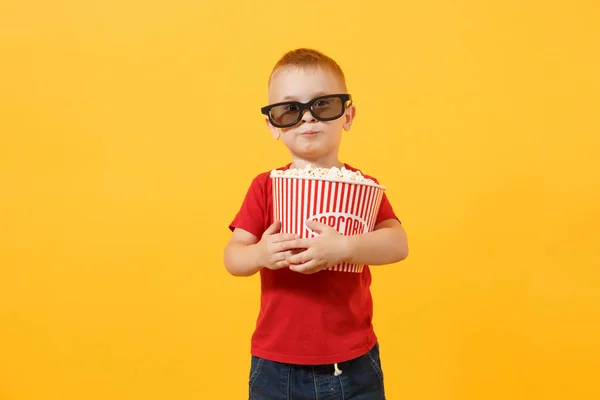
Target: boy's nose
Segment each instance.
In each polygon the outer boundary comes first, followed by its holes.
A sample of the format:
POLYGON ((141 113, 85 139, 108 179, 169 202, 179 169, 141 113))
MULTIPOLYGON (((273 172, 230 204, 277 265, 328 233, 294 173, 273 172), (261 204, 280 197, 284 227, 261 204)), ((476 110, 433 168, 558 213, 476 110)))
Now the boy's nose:
POLYGON ((312 113, 310 109, 306 109, 308 110, 304 110, 304 113, 301 120, 303 123, 308 122, 316 122, 316 120, 312 113))

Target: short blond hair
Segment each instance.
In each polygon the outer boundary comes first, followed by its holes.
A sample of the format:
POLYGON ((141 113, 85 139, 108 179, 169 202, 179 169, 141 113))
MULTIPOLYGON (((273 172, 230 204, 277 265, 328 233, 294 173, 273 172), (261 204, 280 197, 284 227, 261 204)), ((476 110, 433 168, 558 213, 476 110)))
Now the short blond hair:
POLYGON ((278 61, 272 69, 269 79, 269 85, 273 76, 278 70, 288 66, 303 67, 320 67, 328 70, 335 74, 342 82, 344 89, 347 87, 344 73, 338 63, 330 57, 317 50, 308 48, 299 48, 285 53, 278 61))

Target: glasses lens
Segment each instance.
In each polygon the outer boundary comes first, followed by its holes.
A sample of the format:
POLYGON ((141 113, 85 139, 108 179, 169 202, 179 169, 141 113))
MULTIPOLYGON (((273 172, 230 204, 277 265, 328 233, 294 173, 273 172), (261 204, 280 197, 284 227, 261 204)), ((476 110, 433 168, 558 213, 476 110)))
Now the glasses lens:
POLYGON ((326 98, 322 98, 315 101, 312 108, 315 114, 318 118, 322 118, 326 119, 339 117, 341 115, 343 108, 342 100, 338 97, 328 97, 326 98))
POLYGON ((280 125, 286 125, 295 123, 297 121, 300 114, 300 107, 296 104, 286 104, 273 107, 270 111, 270 115, 275 124, 280 125))

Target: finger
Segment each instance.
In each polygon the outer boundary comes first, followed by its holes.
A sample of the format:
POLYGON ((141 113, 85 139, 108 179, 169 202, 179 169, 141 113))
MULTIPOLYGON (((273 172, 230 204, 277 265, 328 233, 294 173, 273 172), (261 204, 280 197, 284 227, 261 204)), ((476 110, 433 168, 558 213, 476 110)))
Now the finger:
POLYGON ((318 266, 319 266, 316 260, 310 260, 310 261, 300 264, 296 265, 294 264, 290 264, 290 270, 301 273, 305 274, 309 274, 314 273, 319 271, 318 266))
POLYGON ((304 264, 312 260, 310 253, 304 252, 297 254, 288 256, 286 259, 289 264, 298 265, 304 264))
POLYGON ((293 255, 291 251, 287 250, 289 251, 285 251, 281 252, 275 254, 275 258, 277 261, 278 262, 284 261, 289 264, 288 258, 292 256, 293 255))
POLYGON ((297 239, 280 242, 281 248, 282 250, 295 249, 302 249, 309 248, 310 246, 311 240, 308 238, 301 238, 297 239))
POLYGON ((279 261, 274 264, 275 266, 274 270, 275 269, 280 269, 284 268, 289 267, 289 263, 285 260, 280 260, 282 261, 279 261))
POLYGON ((284 241, 288 241, 300 238, 300 236, 298 235, 287 233, 281 233, 273 236, 272 242, 275 243, 283 242, 284 241))
POLYGON ((322 233, 333 228, 328 225, 322 223, 317 221, 311 220, 307 220, 306 223, 307 227, 311 229, 313 231, 317 233, 322 233))
POLYGON ((278 232, 280 232, 279 231, 281 227, 281 222, 279 221, 274 221, 265 231, 263 234, 263 236, 272 235, 278 232))
POLYGON ((272 264, 275 267, 271 269, 278 269, 282 268, 290 266, 289 265, 289 261, 288 263, 287 258, 291 255, 289 251, 284 252, 276 253, 273 255, 272 264))
POLYGON ((289 262, 287 260, 288 257, 292 255, 290 251, 284 251, 286 252, 281 252, 275 253, 271 256, 270 265, 272 265, 273 266, 269 269, 277 269, 289 266, 289 262))

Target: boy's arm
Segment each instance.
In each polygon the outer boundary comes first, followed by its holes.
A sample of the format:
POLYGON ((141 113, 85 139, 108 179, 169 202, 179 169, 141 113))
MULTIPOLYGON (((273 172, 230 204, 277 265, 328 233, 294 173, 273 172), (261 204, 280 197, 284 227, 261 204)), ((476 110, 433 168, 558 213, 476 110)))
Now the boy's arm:
POLYGON ((313 221, 307 221, 306 225, 312 230, 320 234, 313 238, 304 238, 284 243, 289 248, 305 248, 301 253, 289 256, 287 260, 290 264, 290 269, 302 273, 314 273, 331 266, 343 262, 371 265, 381 265, 394 263, 405 259, 408 255, 407 237, 403 227, 397 219, 385 219, 376 225, 372 232, 357 235, 345 236, 328 225, 313 221))
POLYGON ((279 233, 281 226, 281 222, 277 221, 267 228, 259 240, 254 234, 240 228, 235 228, 231 237, 224 250, 224 263, 227 270, 234 276, 252 276, 264 268, 275 270, 288 267, 287 257, 293 254, 293 249, 287 245, 299 237, 296 235, 284 233, 279 233))
POLYGON ((359 235, 343 236, 345 240, 346 254, 343 261, 350 263, 373 265, 382 265, 389 264, 404 260, 408 255, 408 246, 406 233, 402 225, 395 219, 387 219, 376 225, 373 231, 359 235))
POLYGON ((236 228, 233 232, 231 237, 226 246, 224 252, 224 264, 228 272, 235 276, 251 276, 259 272, 262 267, 259 265, 257 251, 259 247, 255 245, 260 241, 256 236, 242 229, 236 228))

